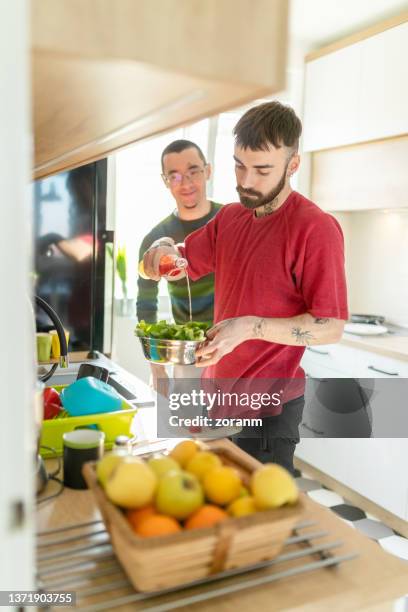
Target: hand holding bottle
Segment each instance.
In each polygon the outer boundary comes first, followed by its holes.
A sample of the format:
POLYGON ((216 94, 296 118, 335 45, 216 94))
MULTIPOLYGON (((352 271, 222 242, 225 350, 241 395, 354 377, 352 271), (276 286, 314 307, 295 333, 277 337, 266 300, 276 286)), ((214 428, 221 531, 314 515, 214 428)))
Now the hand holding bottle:
POLYGON ((187 261, 181 257, 175 244, 173 239, 167 237, 156 240, 145 253, 143 259, 139 264, 139 275, 143 278, 149 278, 158 281, 162 276, 168 280, 178 280, 182 278, 186 275, 185 270, 187 266, 187 261))

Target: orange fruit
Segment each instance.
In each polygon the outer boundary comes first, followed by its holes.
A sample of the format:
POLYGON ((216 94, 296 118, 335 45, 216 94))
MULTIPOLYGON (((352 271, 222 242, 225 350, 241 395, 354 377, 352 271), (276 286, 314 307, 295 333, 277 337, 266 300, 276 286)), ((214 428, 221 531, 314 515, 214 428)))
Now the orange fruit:
POLYGON ((192 529, 210 527, 228 518, 228 514, 223 510, 215 505, 208 504, 203 506, 191 515, 185 523, 185 527, 188 529, 192 529))
POLYGON ((132 527, 136 531, 139 526, 141 522, 151 515, 156 514, 156 510, 153 505, 149 505, 144 507, 128 510, 127 509, 126 516, 132 527))
POLYGON ((181 531, 181 526, 174 518, 159 514, 153 514, 140 522, 136 530, 137 534, 142 537, 150 537, 167 535, 181 531))

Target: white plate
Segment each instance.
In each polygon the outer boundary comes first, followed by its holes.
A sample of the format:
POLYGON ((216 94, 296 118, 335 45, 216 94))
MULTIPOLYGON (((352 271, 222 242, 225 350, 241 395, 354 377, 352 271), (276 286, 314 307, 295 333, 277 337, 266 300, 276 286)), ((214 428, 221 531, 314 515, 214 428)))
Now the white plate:
POLYGON ((388 328, 382 325, 378 325, 359 323, 346 323, 344 327, 344 332, 360 335, 380 335, 388 332, 388 328))

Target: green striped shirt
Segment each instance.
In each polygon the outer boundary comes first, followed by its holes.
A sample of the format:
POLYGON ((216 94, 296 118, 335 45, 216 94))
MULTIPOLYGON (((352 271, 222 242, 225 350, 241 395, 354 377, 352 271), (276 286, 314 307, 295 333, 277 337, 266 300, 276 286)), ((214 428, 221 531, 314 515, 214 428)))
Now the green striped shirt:
MULTIPOLYGON (((189 234, 203 226, 214 217, 222 205, 211 201, 211 208, 209 213, 203 217, 192 221, 186 221, 179 218, 176 213, 172 213, 153 228, 143 239, 139 253, 139 262, 143 257, 144 253, 154 241, 165 236, 172 237, 176 243, 182 243, 189 234)), ((190 281, 192 304, 192 312, 193 320, 213 324, 214 296, 214 274, 210 274, 195 281, 190 281)), ((148 322, 156 322, 158 312, 158 282, 144 279, 138 276, 137 315, 138 320, 143 319, 148 322)), ((186 323, 189 319, 189 309, 186 279, 168 282, 168 288, 173 316, 175 323, 186 323)))

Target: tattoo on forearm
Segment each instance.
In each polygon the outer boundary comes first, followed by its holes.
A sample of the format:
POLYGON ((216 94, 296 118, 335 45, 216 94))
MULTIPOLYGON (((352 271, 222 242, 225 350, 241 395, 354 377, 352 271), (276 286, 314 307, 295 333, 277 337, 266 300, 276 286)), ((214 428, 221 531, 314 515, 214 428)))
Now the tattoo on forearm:
POLYGON ((319 325, 323 325, 328 323, 330 319, 328 318, 315 318, 314 323, 319 325))
POLYGON ((254 330, 253 330, 255 338, 264 338, 264 329, 265 321, 262 317, 260 320, 256 322, 254 326, 254 330))
POLYGON ((294 336, 297 342, 304 345, 309 345, 310 342, 314 340, 314 337, 310 331, 305 330, 305 331, 301 330, 301 328, 297 327, 293 328, 292 329, 292 336, 294 336))

